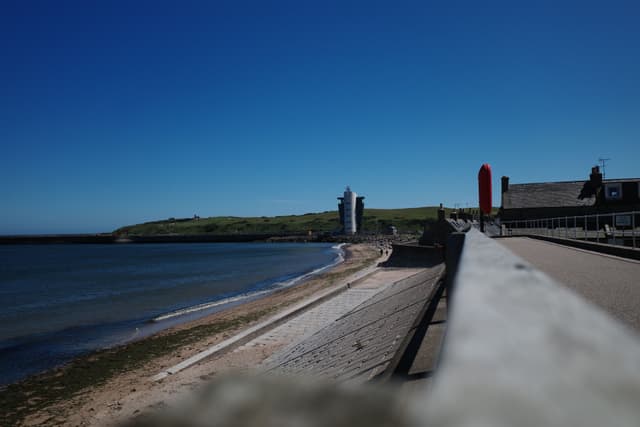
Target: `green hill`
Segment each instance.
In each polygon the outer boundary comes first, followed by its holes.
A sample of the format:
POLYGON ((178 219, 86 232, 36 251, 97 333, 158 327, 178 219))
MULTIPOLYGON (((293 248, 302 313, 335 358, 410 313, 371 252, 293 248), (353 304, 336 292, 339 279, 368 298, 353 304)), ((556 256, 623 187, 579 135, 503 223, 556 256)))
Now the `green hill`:
MULTIPOLYGON (((267 217, 213 217, 196 219, 190 218, 177 219, 173 218, 122 227, 114 232, 119 234, 140 235, 177 234, 290 234, 313 232, 334 232, 340 229, 339 219, 337 210, 298 215, 267 217)), ((393 225, 401 232, 406 233, 422 232, 425 222, 436 220, 438 207, 421 207, 401 209, 381 209, 365 208, 363 219, 363 232, 384 232, 388 226, 393 225)))

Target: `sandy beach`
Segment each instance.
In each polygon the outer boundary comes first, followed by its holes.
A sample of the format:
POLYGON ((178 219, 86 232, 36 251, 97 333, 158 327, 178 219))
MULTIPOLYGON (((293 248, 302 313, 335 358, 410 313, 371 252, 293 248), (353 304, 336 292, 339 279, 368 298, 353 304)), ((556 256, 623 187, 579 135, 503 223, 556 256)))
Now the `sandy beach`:
POLYGON ((217 374, 234 370, 244 372, 250 370, 281 347, 282 343, 234 352, 233 348, 209 358, 177 374, 158 381, 151 380, 156 374, 269 318, 295 304, 311 298, 329 287, 339 285, 360 270, 379 261, 379 253, 373 245, 358 244, 346 247, 346 260, 320 275, 311 278, 300 285, 278 291, 264 297, 161 332, 150 337, 111 349, 102 350, 78 359, 63 367, 12 385, 0 392, 1 425, 26 425, 103 426, 115 424, 148 410, 166 405, 186 392, 200 386, 217 374))

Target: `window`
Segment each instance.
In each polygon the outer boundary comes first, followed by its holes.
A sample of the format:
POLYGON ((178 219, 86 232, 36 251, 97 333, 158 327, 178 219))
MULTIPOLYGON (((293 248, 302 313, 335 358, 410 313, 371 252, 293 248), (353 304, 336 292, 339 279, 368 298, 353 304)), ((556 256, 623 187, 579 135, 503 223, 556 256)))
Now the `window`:
POLYGON ((621 183, 608 183, 610 184, 605 184, 605 198, 608 200, 618 200, 622 199, 622 187, 621 183))

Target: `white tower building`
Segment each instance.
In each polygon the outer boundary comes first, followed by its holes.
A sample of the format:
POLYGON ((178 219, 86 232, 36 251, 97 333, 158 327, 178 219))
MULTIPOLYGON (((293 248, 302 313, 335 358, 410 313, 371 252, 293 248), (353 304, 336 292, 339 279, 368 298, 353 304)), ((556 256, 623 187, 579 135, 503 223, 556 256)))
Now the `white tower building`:
POLYGON ((344 226, 345 234, 350 235, 357 233, 356 212, 356 202, 357 194, 354 192, 352 192, 349 186, 347 186, 344 195, 344 226))

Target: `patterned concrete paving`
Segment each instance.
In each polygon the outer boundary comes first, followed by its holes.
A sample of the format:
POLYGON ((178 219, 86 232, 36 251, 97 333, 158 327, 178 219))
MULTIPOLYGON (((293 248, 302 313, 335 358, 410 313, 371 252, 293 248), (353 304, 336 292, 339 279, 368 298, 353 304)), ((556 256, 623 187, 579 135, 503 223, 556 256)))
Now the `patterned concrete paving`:
POLYGON ((417 273, 421 269, 380 269, 356 283, 351 288, 297 316, 234 350, 237 353, 249 350, 255 350, 261 347, 268 347, 285 348, 266 360, 263 364, 268 365, 274 357, 284 352, 286 354, 288 348, 297 344, 343 316, 373 296, 382 291, 397 281, 417 273))
POLYGON ((339 381, 364 382, 385 371, 389 366, 404 340, 415 325, 416 320, 428 301, 443 271, 443 265, 420 270, 420 272, 384 287, 357 306, 316 333, 273 355, 266 363, 272 372, 317 377, 339 381))
POLYGON ((258 347, 276 345, 287 345, 293 341, 302 339, 316 332, 375 294, 377 289, 350 289, 337 296, 309 310, 234 350, 235 352, 239 352, 258 347))

